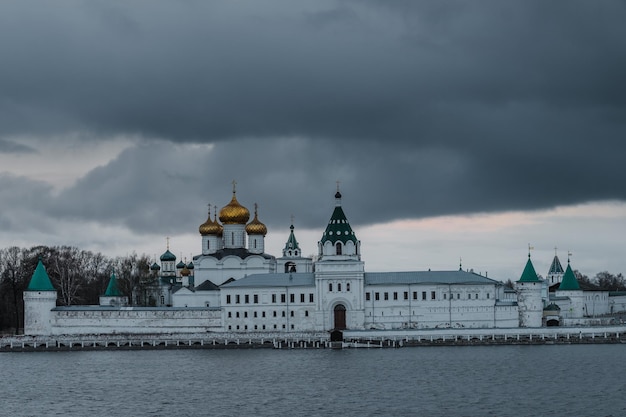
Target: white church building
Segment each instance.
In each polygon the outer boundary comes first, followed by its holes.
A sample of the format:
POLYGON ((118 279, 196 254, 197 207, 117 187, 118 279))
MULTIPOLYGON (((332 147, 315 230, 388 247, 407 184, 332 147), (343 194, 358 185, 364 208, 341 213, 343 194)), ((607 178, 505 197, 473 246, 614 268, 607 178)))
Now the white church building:
MULTIPOLYGON (((463 269, 443 271, 366 272, 360 249, 361 245, 343 210, 341 193, 337 189, 334 209, 318 244, 316 260, 303 256, 292 225, 280 258, 265 253, 266 226, 259 220, 256 205, 252 222, 249 210, 238 202, 234 187, 231 201, 219 211, 219 223, 216 208, 200 226, 201 252, 188 263, 177 261, 169 248, 151 268, 160 280, 158 307, 129 307, 117 289, 114 274, 99 306, 57 307, 55 291, 40 261, 25 295, 25 334, 150 333, 233 332, 247 333, 314 332, 349 329, 358 330, 454 328, 498 328, 537 327, 567 323, 584 324, 589 314, 584 292, 578 286, 570 265, 565 272, 556 258, 547 280, 538 277, 529 256, 524 270, 514 289, 505 287, 502 282, 463 269), (551 294, 547 289, 556 279, 562 288, 551 294)), ((608 292, 593 295, 594 311, 612 313, 626 309, 626 296, 611 297, 608 292)))

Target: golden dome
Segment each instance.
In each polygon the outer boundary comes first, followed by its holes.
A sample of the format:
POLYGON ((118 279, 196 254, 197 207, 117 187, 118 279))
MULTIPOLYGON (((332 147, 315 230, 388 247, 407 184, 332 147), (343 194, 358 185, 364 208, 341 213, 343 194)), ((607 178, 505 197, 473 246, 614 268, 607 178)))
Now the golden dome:
POLYGON ((186 264, 182 270, 181 269, 180 275, 183 276, 188 276, 192 273, 191 272, 187 267, 186 264))
POLYGON ((219 220, 224 224, 246 224, 249 219, 250 215, 248 209, 241 205, 239 203, 236 198, 235 191, 233 191, 233 196, 229 204, 224 207, 220 211, 219 216, 219 220))
POLYGON ((255 203, 255 216, 253 220, 246 227, 246 232, 249 234, 257 234, 264 235, 264 237, 267 233, 267 229, 265 225, 258 220, 257 211, 257 206, 255 203))
POLYGON ((204 236, 207 235, 220 235, 223 229, 221 225, 218 224, 217 221, 211 220, 210 209, 209 210, 208 217, 205 223, 201 224, 199 227, 199 233, 204 236))

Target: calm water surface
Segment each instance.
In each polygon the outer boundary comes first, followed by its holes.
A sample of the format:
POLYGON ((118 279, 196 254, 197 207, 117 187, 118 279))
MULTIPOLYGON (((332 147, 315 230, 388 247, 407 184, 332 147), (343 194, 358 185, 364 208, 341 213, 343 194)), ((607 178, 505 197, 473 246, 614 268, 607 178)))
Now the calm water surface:
POLYGON ((65 416, 253 416, 257 415, 354 416, 626 416, 626 345, 430 347, 422 348, 351 350, 216 350, 1 353, 0 358, 0 416, 28 416, 52 415, 65 416))

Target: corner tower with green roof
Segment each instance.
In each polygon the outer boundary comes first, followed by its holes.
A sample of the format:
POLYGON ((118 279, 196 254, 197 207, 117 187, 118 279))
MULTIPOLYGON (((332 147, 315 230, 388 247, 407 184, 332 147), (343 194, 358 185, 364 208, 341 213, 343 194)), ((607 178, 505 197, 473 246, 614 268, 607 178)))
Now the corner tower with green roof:
POLYGON ((568 260, 568 264, 559 287, 556 291, 556 295, 560 297, 567 297, 570 301, 569 306, 565 305, 561 305, 562 309, 561 314, 563 318, 582 318, 584 314, 584 294, 571 268, 569 257, 568 260))
POLYGON ((56 308, 57 293, 51 282, 41 259, 40 258, 27 288, 23 293, 24 307, 24 334, 29 335, 44 335, 51 334, 52 330, 52 309, 56 308))
POLYGON ((532 263, 529 250, 527 263, 520 278, 516 283, 520 327, 542 327, 543 310, 542 291, 543 282, 538 276, 532 263))

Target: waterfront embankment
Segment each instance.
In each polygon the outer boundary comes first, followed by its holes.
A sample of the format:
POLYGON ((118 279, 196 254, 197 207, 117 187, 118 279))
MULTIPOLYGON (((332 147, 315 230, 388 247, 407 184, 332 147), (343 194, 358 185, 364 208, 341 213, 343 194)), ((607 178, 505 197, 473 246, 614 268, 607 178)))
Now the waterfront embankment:
POLYGON ((346 330, 342 332, 343 340, 331 341, 331 333, 321 332, 249 333, 220 333, 216 332, 191 334, 149 335, 120 334, 108 335, 36 336, 10 336, 0 337, 0 352, 76 351, 93 350, 190 349, 254 349, 263 348, 286 349, 363 348, 377 348, 423 346, 519 345, 562 344, 604 344, 619 343, 626 344, 626 325, 619 326, 483 329, 367 330, 346 330))

